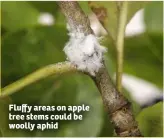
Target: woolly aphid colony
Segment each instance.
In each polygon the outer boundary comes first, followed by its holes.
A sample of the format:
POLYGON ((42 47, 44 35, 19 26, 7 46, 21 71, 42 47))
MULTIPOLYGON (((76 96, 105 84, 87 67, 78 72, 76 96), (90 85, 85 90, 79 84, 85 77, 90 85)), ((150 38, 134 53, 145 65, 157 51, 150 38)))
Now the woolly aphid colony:
POLYGON ((103 65, 102 63, 103 59, 103 55, 106 51, 107 53, 107 49, 99 44, 98 39, 93 34, 85 35, 81 31, 81 27, 79 27, 76 31, 71 28, 68 25, 67 28, 69 30, 69 34, 70 38, 68 42, 64 48, 64 51, 67 56, 67 59, 73 64, 80 70, 88 72, 93 76, 95 76, 95 72, 99 72, 98 71, 103 65))

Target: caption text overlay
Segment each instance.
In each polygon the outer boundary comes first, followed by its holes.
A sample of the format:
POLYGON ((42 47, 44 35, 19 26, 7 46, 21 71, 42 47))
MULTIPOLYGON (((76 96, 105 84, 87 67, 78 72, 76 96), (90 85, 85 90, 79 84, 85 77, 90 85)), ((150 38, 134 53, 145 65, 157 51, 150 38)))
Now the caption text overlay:
POLYGON ((84 105, 84 104, 76 106, 37 106, 33 106, 26 104, 18 105, 14 104, 10 104, 9 107, 9 129, 23 129, 32 131, 35 129, 43 131, 46 130, 55 129, 59 129, 60 125, 58 124, 62 121, 78 121, 83 120, 85 113, 86 112, 90 111, 90 106, 84 105))

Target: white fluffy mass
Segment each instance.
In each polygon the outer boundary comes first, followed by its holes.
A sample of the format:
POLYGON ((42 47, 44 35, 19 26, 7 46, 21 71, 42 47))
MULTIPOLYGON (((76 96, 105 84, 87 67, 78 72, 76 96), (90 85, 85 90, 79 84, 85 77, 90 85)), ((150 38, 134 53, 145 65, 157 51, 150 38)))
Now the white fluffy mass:
POLYGON ((69 41, 64 48, 64 52, 66 53, 67 57, 67 59, 75 65, 76 65, 79 70, 86 71, 90 73, 91 75, 95 76, 95 72, 98 72, 99 70, 103 65, 102 63, 103 59, 103 55, 106 51, 106 48, 100 45, 97 39, 94 35, 91 34, 86 36, 83 34, 79 32, 78 34, 76 31, 76 34, 72 33, 70 33, 70 39, 69 41))

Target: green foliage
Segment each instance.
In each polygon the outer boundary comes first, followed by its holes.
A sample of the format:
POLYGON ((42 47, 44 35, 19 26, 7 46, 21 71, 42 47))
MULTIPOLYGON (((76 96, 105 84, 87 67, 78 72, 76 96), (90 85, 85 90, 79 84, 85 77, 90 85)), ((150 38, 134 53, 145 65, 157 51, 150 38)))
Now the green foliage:
MULTIPOLYGON (((162 76, 163 70, 162 72, 163 62, 163 54, 162 50, 163 48, 162 41, 163 43, 163 38, 162 34, 157 34, 159 35, 154 34, 152 35, 145 33, 139 36, 129 37, 125 39, 124 61, 124 72, 127 73, 131 74, 149 81, 153 83, 159 87, 162 88, 163 85, 162 80, 162 76), (142 49, 142 53, 141 51, 142 49)), ((110 42, 104 44, 107 46, 110 46, 108 51, 111 55, 111 57, 112 61, 116 63, 116 58, 115 49, 110 42)))
POLYGON ((26 133, 25 133, 22 131, 14 131, 14 132, 8 129, 9 120, 8 119, 8 105, 12 103, 13 103, 11 98, 9 97, 7 97, 0 100, 0 113, 1 111, 0 120, 1 120, 0 123, 0 131, 2 136, 5 137, 25 137, 27 136, 26 133))
POLYGON ((146 137, 163 137, 163 122, 162 124, 163 120, 163 104, 161 103, 159 103, 151 107, 145 109, 138 115, 137 119, 139 122, 139 127, 141 131, 144 135, 146 137))
MULTIPOLYGON (((113 136, 114 130, 106 113, 99 93, 91 79, 84 75, 77 73, 75 74, 65 74, 61 76, 53 76, 29 86, 11 96, 4 99, 0 99, 0 136, 8 137, 30 137, 35 136, 48 137, 52 136, 69 137, 92 137, 99 136, 103 137, 108 136, 113 136), (84 114, 84 120, 80 122, 66 121, 62 122, 60 130, 54 131, 47 131, 43 132, 37 131, 30 133, 26 131, 12 131, 7 129, 8 123, 8 103, 22 103, 48 105, 79 105, 83 103, 91 106, 91 111, 84 114)), ((66 59, 63 51, 63 48, 68 39, 65 20, 58 7, 55 2, 2 2, 2 56, 2 87, 3 87, 34 71, 49 64, 60 62, 66 59), (43 12, 50 12, 55 18, 55 25, 51 26, 41 26, 38 22, 38 15, 43 12)), ((124 65, 124 72, 135 75, 153 83, 162 89, 163 83, 162 85, 163 45, 163 37, 161 27, 162 23, 160 10, 161 6, 161 2, 152 2, 145 7, 145 19, 147 30, 147 32, 143 34, 131 37, 125 38, 125 52, 124 56, 125 60, 124 65)), ((156 105, 152 107, 143 110, 138 114, 137 104, 133 103, 134 112, 137 112, 136 115, 141 130, 145 136, 162 136, 162 103, 156 105)), ((113 37, 116 33, 116 28, 115 24, 117 20, 116 14, 111 14, 116 10, 116 6, 114 2, 90 2, 90 4, 94 3, 98 7, 104 6, 108 11, 108 16, 104 23, 106 29, 111 30, 113 37)), ((111 77, 115 70, 116 57, 114 47, 109 40, 109 37, 105 43, 109 50, 105 57, 106 64, 111 77)), ((141 8, 140 2, 130 2, 131 6, 130 7, 129 20, 139 8, 141 8)), ((86 2, 80 2, 80 4, 87 14, 91 11, 86 2)), ((130 98, 127 94, 126 96, 130 99, 130 98)))
POLYGON ((157 2, 153 1, 155 2, 152 2, 148 4, 146 9, 145 10, 145 19, 146 27, 149 32, 151 31, 152 32, 159 33, 157 32, 162 32, 163 28, 163 2, 161 1, 157 2))
POLYGON ((31 26, 37 25, 37 18, 39 14, 39 10, 38 12, 37 9, 33 8, 29 3, 24 1, 20 2, 16 2, 12 1, 14 2, 2 2, 2 26, 7 30, 11 31, 15 31, 23 28, 27 28, 31 26))

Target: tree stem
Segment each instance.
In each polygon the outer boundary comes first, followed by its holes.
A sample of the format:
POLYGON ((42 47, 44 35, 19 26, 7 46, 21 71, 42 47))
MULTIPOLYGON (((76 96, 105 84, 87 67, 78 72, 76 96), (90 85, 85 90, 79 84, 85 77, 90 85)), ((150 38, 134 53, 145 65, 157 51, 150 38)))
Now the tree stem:
MULTIPOLYGON (((108 74, 105 64, 99 71, 94 78, 92 76, 88 74, 94 81, 96 83, 97 87, 101 93, 102 99, 107 110, 110 118, 114 126, 116 132, 118 136, 130 136, 135 137, 141 136, 141 134, 137 124, 131 110, 129 102, 118 92, 111 79, 108 74)), ((78 32, 78 27, 81 26, 81 32, 82 32, 86 35, 93 34, 93 32, 91 28, 90 27, 89 21, 87 17, 81 9, 77 1, 60 1, 58 2, 57 2, 66 18, 71 27, 78 32)))
POLYGON ((124 37, 126 24, 127 20, 128 6, 128 1, 124 1, 123 3, 122 1, 120 6, 119 4, 119 12, 118 27, 117 38, 116 43, 117 57, 117 61, 116 76, 116 86, 119 92, 123 91, 122 90, 122 81, 123 65, 123 61, 124 45, 124 37))
POLYGON ((3 88, 2 88, 0 97, 3 97, 11 94, 18 91, 26 86, 27 86, 39 80, 43 79, 47 77, 55 74, 56 75, 57 75, 68 72, 75 71, 76 71, 76 69, 73 65, 72 66, 70 62, 61 62, 63 63, 52 64, 38 70, 15 82, 3 88))

